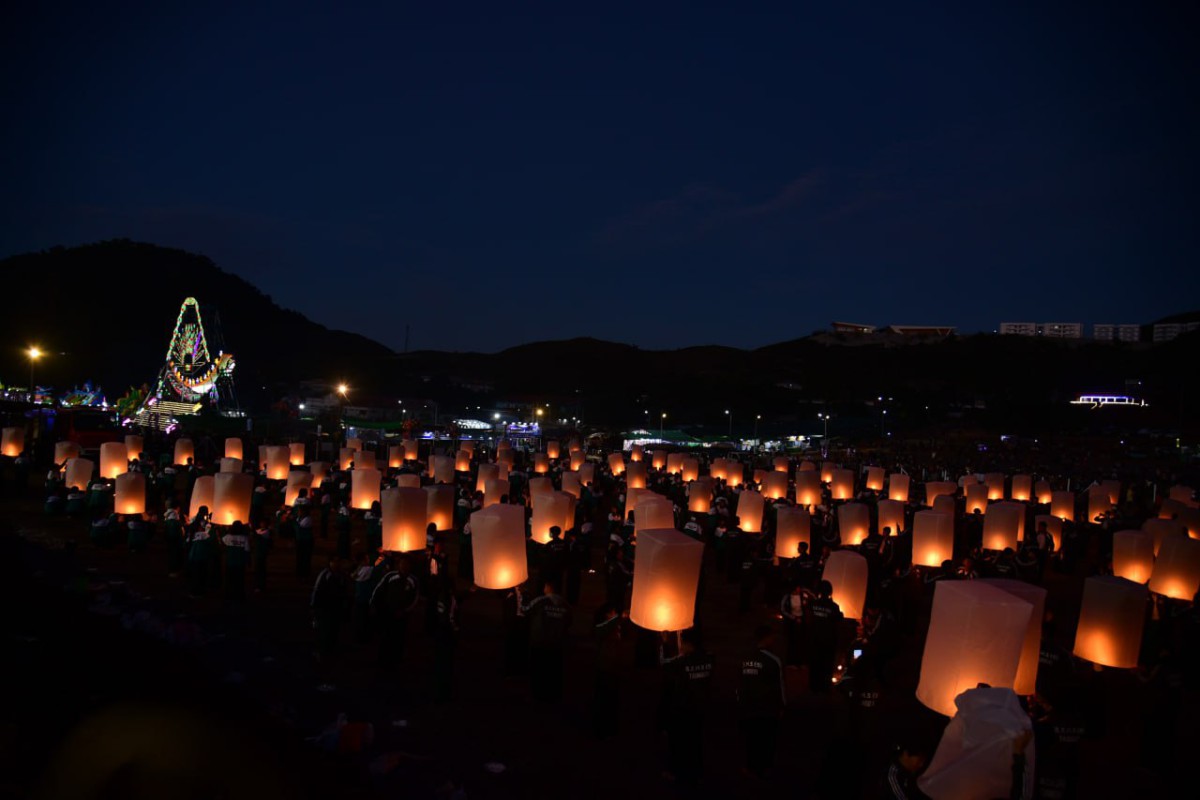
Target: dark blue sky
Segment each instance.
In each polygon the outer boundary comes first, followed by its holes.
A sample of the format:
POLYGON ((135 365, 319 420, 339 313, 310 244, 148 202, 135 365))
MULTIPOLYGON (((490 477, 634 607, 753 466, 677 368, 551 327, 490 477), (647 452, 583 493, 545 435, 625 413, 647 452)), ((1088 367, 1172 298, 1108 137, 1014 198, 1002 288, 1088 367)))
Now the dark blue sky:
POLYGON ((364 333, 399 348, 409 321, 413 347, 492 350, 530 340, 589 335, 656 347, 709 343, 754 346, 808 334, 833 320, 944 324, 989 331, 1001 320, 1140 322, 1200 306, 1198 210, 1196 20, 1181 15, 1184 4, 1126 3, 1120 10, 1054 3, 588 4, 461 4, 378 4, 317 10, 301 5, 132 3, 32 4, 10 11, 0 36, 0 255, 123 236, 201 252, 319 322, 364 333))

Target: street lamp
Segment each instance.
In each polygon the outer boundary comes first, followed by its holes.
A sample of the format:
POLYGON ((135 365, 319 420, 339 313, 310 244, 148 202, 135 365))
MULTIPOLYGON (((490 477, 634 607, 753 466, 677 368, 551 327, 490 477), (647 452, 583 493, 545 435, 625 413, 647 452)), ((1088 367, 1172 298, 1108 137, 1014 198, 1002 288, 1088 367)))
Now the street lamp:
POLYGON ((758 436, 758 423, 761 419, 761 414, 755 416, 754 431, 754 439, 757 444, 758 436))
POLYGON ((667 418, 667 413, 663 412, 660 419, 660 439, 663 439, 665 419, 667 418))
POLYGON ((823 455, 828 455, 828 426, 830 415, 819 412, 818 417, 823 420, 824 426, 824 434, 822 442, 822 449, 823 455))
POLYGON ((723 412, 729 417, 728 435, 731 440, 732 438, 732 425, 733 417, 731 411, 727 409, 723 412))
POLYGON ((30 386, 29 390, 30 398, 30 402, 35 402, 36 394, 34 383, 34 367, 36 362, 44 353, 36 346, 32 346, 27 350, 27 354, 30 360, 30 386))
POLYGON ((349 387, 344 383, 339 383, 336 388, 337 393, 344 398, 347 394, 349 387))

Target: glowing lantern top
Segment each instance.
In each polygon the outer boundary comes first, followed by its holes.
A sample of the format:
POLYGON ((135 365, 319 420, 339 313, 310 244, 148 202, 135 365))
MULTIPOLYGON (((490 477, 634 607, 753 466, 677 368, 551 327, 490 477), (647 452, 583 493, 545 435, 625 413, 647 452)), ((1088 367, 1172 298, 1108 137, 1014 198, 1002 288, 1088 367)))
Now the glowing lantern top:
POLYGON ((630 608, 630 620, 640 627, 657 631, 683 630, 692 626, 695 601, 704 549, 704 545, 687 535, 674 530, 646 530, 639 533, 630 608))
POLYGON ((525 582, 528 576, 525 535, 525 517, 523 508, 515 505, 493 505, 471 514, 470 521, 475 580, 476 585, 485 589, 508 589, 525 582))

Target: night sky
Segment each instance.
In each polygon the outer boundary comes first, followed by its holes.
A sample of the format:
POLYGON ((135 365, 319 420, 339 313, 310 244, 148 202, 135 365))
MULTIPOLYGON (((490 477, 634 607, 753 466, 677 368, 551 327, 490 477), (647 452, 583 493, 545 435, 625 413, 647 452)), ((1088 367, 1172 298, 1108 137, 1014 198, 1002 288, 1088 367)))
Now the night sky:
POLYGON ((1196 23, 1181 4, 946 3, 939 7, 908 3, 667 4, 549 4, 384 4, 309 11, 298 5, 131 3, 24 3, 8 10, 0 32, 0 255, 123 236, 200 252, 322 324, 362 332, 398 349, 411 322, 413 347, 491 350, 527 341, 588 335, 654 347, 714 343, 752 347, 808 334, 832 321, 953 324, 966 331, 992 330, 1000 320, 1138 322, 1200 307, 1198 208, 1196 23))

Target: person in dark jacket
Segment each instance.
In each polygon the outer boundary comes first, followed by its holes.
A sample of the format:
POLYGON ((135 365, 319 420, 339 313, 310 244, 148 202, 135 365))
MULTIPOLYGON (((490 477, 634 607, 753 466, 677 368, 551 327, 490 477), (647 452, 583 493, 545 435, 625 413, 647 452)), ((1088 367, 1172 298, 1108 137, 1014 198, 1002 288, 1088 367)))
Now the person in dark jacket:
POLYGON ((563 658, 566 639, 571 620, 570 609, 564 598, 559 595, 557 585, 551 581, 544 583, 543 594, 531 601, 525 610, 529 626, 531 687, 534 698, 545 702, 556 703, 561 700, 563 688, 563 658))
POLYGON ((805 608, 806 643, 809 668, 810 689, 815 693, 825 694, 830 693, 836 655, 839 633, 843 616, 839 606, 832 598, 832 584, 825 579, 818 582, 816 596, 805 608))
POLYGON ((703 725, 708 709, 715 663, 713 656, 703 649, 698 631, 693 628, 679 634, 680 652, 676 657, 662 660, 663 682, 660 703, 660 720, 668 741, 668 766, 667 777, 675 780, 685 788, 695 787, 700 778, 703 761, 703 725))
POLYGON ((318 657, 323 663, 328 662, 336 647, 345 610, 346 600, 346 583, 340 559, 335 555, 329 557, 328 566, 318 574, 310 599, 310 604, 316 636, 317 652, 318 657))
POLYGON ((775 634, 770 626, 761 626, 755 630, 756 649, 742 660, 737 693, 743 734, 746 748, 746 769, 761 779, 773 764, 777 745, 779 723, 786 704, 782 661, 770 650, 775 634))

